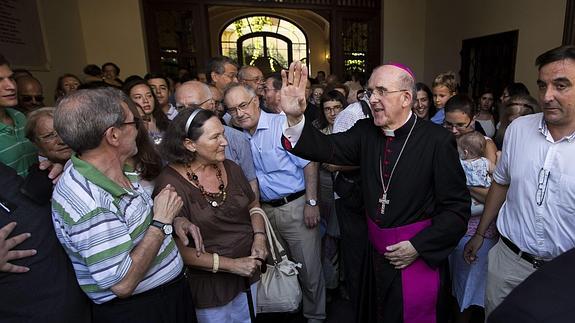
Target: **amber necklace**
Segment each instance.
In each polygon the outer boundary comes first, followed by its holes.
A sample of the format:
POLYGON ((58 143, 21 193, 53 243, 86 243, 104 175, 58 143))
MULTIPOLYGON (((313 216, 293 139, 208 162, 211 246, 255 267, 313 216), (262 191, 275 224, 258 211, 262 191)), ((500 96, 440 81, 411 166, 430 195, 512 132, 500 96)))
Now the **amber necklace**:
POLYGON ((216 193, 208 192, 205 189, 199 182, 198 176, 194 172, 191 168, 191 166, 188 162, 186 165, 186 173, 187 177, 200 191, 203 196, 208 202, 212 207, 218 207, 224 203, 226 199, 227 195, 222 177, 222 173, 220 169, 217 165, 213 164, 212 166, 216 171, 216 176, 218 180, 219 184, 219 192, 216 193))

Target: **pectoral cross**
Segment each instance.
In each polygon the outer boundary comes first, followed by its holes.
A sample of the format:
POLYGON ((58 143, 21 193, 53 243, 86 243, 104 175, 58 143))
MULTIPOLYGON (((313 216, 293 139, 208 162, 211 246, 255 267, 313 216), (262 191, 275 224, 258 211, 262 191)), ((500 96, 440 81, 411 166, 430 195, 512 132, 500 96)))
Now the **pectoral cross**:
POLYGON ((385 191, 382 196, 379 200, 379 203, 381 203, 381 215, 384 215, 385 211, 385 207, 390 203, 390 200, 387 199, 387 194, 385 191))

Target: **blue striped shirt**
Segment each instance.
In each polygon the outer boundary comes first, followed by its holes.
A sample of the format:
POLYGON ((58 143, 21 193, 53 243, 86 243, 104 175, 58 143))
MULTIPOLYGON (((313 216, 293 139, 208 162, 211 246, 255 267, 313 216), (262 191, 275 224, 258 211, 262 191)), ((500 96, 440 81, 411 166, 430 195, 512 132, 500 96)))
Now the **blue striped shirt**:
MULTIPOLYGON (((54 190, 52 205, 52 218, 57 236, 71 260, 80 286, 87 295, 98 305, 117 297, 110 289, 125 277, 132 263, 130 253, 143 238, 152 220, 152 211, 153 201, 133 176, 128 177, 132 182, 133 190, 123 188, 111 180, 87 162, 72 156, 72 166, 65 169, 54 190)), ((171 236, 166 236, 151 267, 136 288, 134 294, 146 291, 168 282, 176 277, 183 270, 183 261, 171 236)))

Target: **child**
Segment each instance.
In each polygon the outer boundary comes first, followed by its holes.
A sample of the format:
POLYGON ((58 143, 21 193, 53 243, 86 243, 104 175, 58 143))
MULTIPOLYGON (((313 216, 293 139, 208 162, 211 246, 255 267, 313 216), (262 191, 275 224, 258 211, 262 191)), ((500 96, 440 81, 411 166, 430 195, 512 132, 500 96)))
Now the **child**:
POLYGON ((432 122, 439 125, 443 124, 445 116, 444 109, 445 105, 449 98, 457 94, 457 85, 454 72, 446 72, 438 75, 433 82, 432 87, 433 97, 437 111, 431 119, 432 122))
MULTIPOLYGON (((449 258, 452 278, 452 291, 458 302, 460 314, 456 322, 468 322, 471 313, 469 307, 473 305, 484 307, 485 283, 487 271, 487 255, 490 248, 495 244, 497 235, 494 221, 489 227, 487 231, 483 234, 485 238, 483 245, 479 251, 477 260, 471 265, 466 263, 463 256, 463 250, 465 245, 476 232, 483 210, 483 204, 472 197, 471 214, 467 232, 449 258)), ((486 143, 485 137, 479 133, 475 131, 461 135, 457 140, 457 144, 462 166, 467 178, 468 187, 476 186, 488 188, 491 184, 491 175, 495 167, 487 158, 483 157, 486 143)))

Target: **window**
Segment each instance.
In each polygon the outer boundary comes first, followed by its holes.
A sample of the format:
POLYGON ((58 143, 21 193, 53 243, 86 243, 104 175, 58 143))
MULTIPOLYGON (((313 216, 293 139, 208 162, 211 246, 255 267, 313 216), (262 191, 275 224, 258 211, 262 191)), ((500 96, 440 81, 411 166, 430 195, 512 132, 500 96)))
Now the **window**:
POLYGON ((308 62, 308 52, 307 39, 303 31, 296 25, 286 20, 277 17, 267 16, 251 16, 238 19, 229 24, 223 31, 221 35, 221 46, 222 54, 235 60, 242 65, 249 65, 258 66, 265 74, 271 72, 276 72, 283 68, 287 68, 292 61, 299 60, 304 63, 308 62))

